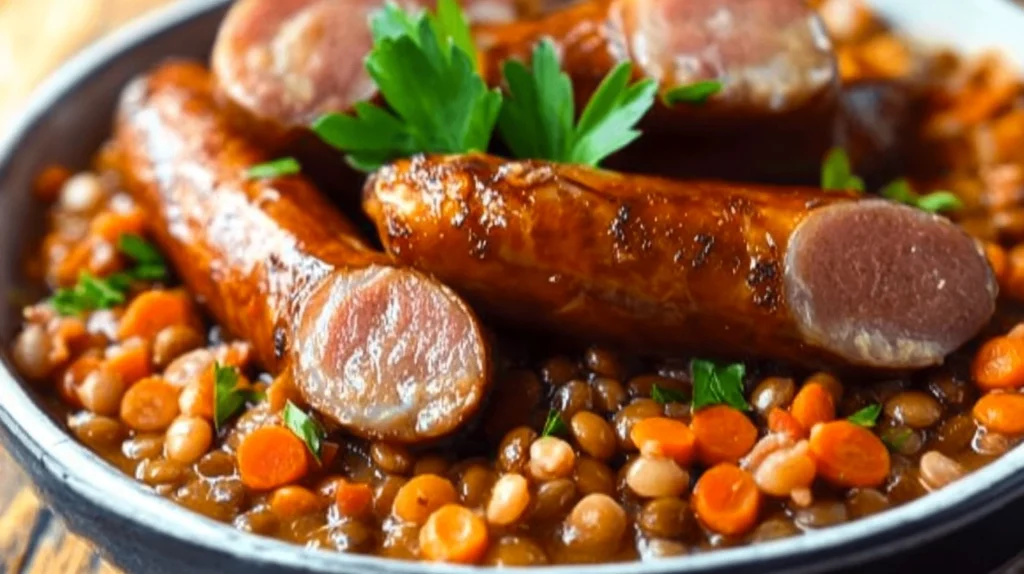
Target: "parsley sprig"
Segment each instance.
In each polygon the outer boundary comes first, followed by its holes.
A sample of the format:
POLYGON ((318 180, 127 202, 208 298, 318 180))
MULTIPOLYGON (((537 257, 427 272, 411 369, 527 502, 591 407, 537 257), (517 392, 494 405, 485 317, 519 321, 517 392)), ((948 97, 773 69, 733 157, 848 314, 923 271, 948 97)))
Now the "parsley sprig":
POLYGON ((232 417, 239 412, 247 402, 259 402, 263 397, 261 393, 239 387, 240 376, 237 368, 232 366, 224 366, 215 362, 213 369, 214 385, 213 389, 214 405, 214 420, 215 428, 219 429, 232 417))
POLYGON ((691 363, 691 371, 693 383, 693 394, 692 409, 695 410, 717 404, 724 404, 740 410, 749 410, 750 407, 744 396, 743 380, 745 375, 745 366, 741 363, 721 365, 706 360, 694 359, 691 363))
POLYGON ((654 384, 651 391, 651 398, 659 404, 664 405, 675 402, 685 402, 688 398, 686 394, 679 390, 654 384))
POLYGON ((552 436, 558 434, 564 434, 567 430, 567 426, 557 409, 551 409, 548 414, 540 436, 552 436))
POLYGON ((960 210, 963 206, 962 201, 952 192, 941 190, 922 195, 915 192, 907 179, 901 178, 889 183, 880 190, 880 194, 888 199, 934 213, 960 210))
POLYGON ((386 110, 365 101, 354 106, 354 115, 330 114, 316 121, 312 128, 324 142, 348 154, 347 159, 357 169, 370 171, 393 159, 423 153, 456 153, 486 150, 500 110, 502 98, 499 91, 489 89, 476 70, 474 49, 466 20, 454 0, 439 0, 437 14, 432 16, 424 12, 412 15, 391 2, 370 19, 374 43, 366 60, 366 68, 388 106, 386 110))
POLYGON ((534 49, 530 69, 517 60, 506 61, 502 70, 509 91, 501 110, 498 125, 502 138, 515 156, 596 166, 602 159, 635 141, 641 133, 633 127, 653 105, 658 85, 650 78, 630 84, 631 66, 628 62, 619 63, 603 80, 585 107, 577 123, 573 125, 575 110, 572 82, 561 69, 557 53, 552 41, 543 40, 534 49))
POLYGON ((707 102, 710 97, 720 92, 723 87, 722 82, 715 80, 704 80, 688 84, 676 86, 666 91, 663 95, 662 100, 665 105, 670 106, 681 103, 693 105, 701 105, 707 102))
POLYGON ((847 420, 857 425, 869 428, 875 426, 882 410, 881 404, 872 404, 861 409, 849 416, 847 420))
POLYGON ((826 190, 850 190, 863 192, 865 188, 864 181, 852 172, 851 163, 845 149, 837 147, 830 150, 826 157, 822 167, 821 178, 821 187, 826 190))
POLYGON ((302 440, 318 463, 320 462, 321 449, 323 442, 326 437, 326 432, 320 423, 289 400, 284 407, 282 414, 283 421, 286 427, 302 440))
POLYGON ((161 281, 167 278, 167 268, 163 258, 156 248, 138 235, 126 233, 120 236, 117 245, 118 251, 134 262, 134 266, 128 270, 114 273, 102 278, 97 277, 88 272, 82 272, 74 286, 57 290, 50 301, 54 308, 60 315, 70 316, 102 309, 107 309, 125 302, 130 287, 133 281, 161 281))
POLYGON ((252 166, 246 172, 247 178, 252 179, 267 179, 298 174, 301 172, 301 166, 295 158, 291 157, 284 157, 252 166))

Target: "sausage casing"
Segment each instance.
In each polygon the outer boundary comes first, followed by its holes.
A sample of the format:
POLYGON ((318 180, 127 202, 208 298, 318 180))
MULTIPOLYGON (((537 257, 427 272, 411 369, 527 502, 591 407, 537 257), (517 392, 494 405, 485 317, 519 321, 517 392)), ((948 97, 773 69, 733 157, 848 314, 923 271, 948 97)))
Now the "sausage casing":
POLYGON ((466 296, 481 310, 510 321, 590 340, 600 340, 643 352, 674 355, 693 353, 782 359, 810 365, 845 364, 888 369, 933 365, 976 333, 993 313, 997 286, 979 245, 948 220, 908 207, 838 192, 709 182, 684 182, 541 162, 508 162, 488 155, 422 157, 397 162, 374 175, 364 189, 364 207, 376 224, 385 248, 399 260, 431 273, 466 296))
POLYGON ((409 269, 395 266, 386 255, 372 250, 357 236, 352 226, 301 175, 259 180, 248 179, 247 169, 268 159, 257 148, 233 132, 215 105, 209 73, 196 64, 169 64, 131 84, 123 95, 116 126, 115 149, 129 192, 150 216, 154 235, 183 280, 228 331, 251 340, 263 365, 272 370, 290 369, 308 404, 358 435, 402 442, 417 442, 450 434, 473 416, 487 392, 490 362, 484 337, 472 312, 454 293, 432 279, 409 269))

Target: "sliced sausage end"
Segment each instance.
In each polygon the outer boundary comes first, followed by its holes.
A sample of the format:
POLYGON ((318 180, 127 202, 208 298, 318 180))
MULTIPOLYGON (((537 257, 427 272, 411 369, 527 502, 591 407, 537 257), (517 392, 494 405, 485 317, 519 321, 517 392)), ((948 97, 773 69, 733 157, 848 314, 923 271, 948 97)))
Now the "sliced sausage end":
POLYGON ((791 237, 786 259, 785 290, 797 325, 807 340, 856 365, 892 369, 915 368, 941 363, 944 357, 975 335, 993 315, 997 290, 992 272, 978 243, 945 218, 886 201, 872 200, 831 205, 810 212, 791 237))
POLYGON ((309 404, 354 433, 369 438, 406 443, 424 442, 450 435, 475 416, 488 391, 490 361, 485 339, 472 312, 448 288, 413 270, 374 266, 360 270, 336 272, 313 292, 296 326, 291 348, 299 387, 309 404))

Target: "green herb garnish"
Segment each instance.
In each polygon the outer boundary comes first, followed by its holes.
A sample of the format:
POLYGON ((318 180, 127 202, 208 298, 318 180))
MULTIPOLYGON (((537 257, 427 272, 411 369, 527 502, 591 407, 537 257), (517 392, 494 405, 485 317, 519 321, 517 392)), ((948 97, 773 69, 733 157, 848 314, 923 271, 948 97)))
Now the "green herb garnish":
POLYGON ((745 373, 745 366, 741 363, 737 363, 725 365, 718 365, 710 361, 695 359, 691 363, 691 368, 693 383, 693 399, 692 406, 694 410, 717 404, 724 404, 740 410, 751 409, 743 394, 744 389, 743 380, 745 373))
POLYGON ((551 409, 548 414, 540 436, 550 436, 558 434, 562 434, 567 431, 567 427, 558 410, 554 409, 551 409))
POLYGON ((256 402, 262 399, 262 395, 251 390, 238 388, 239 374, 237 367, 225 366, 215 363, 213 367, 214 371, 214 418, 215 428, 220 429, 225 422, 240 411, 247 402, 256 402))
POLYGON ((575 109, 572 82, 561 69, 556 49, 549 40, 544 40, 535 47, 531 60, 531 70, 517 60, 506 61, 502 70, 509 90, 499 117, 498 126, 502 137, 516 156, 595 166, 606 157, 633 142, 641 133, 633 127, 653 105, 657 87, 653 80, 647 79, 630 84, 631 66, 628 62, 620 63, 606 76, 588 102, 574 127, 575 109))
POLYGON ((847 420, 858 425, 869 428, 875 426, 882 409, 881 405, 877 404, 872 404, 857 411, 848 417, 847 420))
POLYGON ((319 464, 320 458, 322 441, 326 438, 326 432, 317 420, 296 406, 289 400, 284 407, 282 416, 285 426, 303 441, 319 464))
POLYGON ((885 433, 881 438, 883 442, 890 450, 897 451, 901 450, 913 433, 910 429, 906 428, 900 429, 885 433))
POLYGON ((690 84, 677 86, 670 89, 664 93, 662 98, 663 102, 666 106, 670 106, 680 103, 684 103, 694 105, 700 105, 705 103, 712 96, 720 92, 723 86, 722 82, 715 80, 704 80, 695 82, 690 84))
POLYGON ((923 195, 916 193, 906 178, 901 178, 891 182, 881 189, 880 194, 887 199, 915 207, 933 213, 955 211, 962 208, 963 204, 959 197, 948 191, 936 191, 923 195))
POLYGON ((652 385, 651 398, 658 403, 663 405, 675 402, 685 402, 687 398, 686 394, 679 390, 660 386, 656 384, 652 385))
POLYGON ((124 274, 116 274, 104 279, 98 278, 87 272, 82 272, 75 286, 68 288, 57 289, 51 300, 53 307, 60 315, 67 316, 76 315, 101 309, 108 309, 124 302, 127 288, 130 281, 124 274))
MULTIPOLYGON (((120 236, 118 242, 118 250, 134 261, 135 266, 125 273, 129 278, 147 281, 157 281, 165 279, 168 273, 165 261, 157 248, 138 235, 125 233, 120 236)), ((130 286, 130 282, 124 286, 125 290, 130 286)))
POLYGON ((247 170, 246 174, 249 179, 266 179, 298 174, 301 172, 301 166, 295 158, 289 157, 285 157, 252 166, 247 170))
POLYGON ((862 192, 866 189, 863 180, 852 173, 851 164, 846 151, 842 148, 836 147, 829 151, 822 166, 821 181, 821 187, 826 190, 849 190, 862 192))
POLYGON ((354 106, 354 114, 329 114, 315 121, 313 129, 324 142, 346 153, 349 163, 359 169, 369 171, 392 159, 423 153, 458 153, 486 150, 501 107, 502 96, 498 90, 489 89, 477 71, 468 24, 454 0, 439 0, 436 17, 420 12, 414 16, 391 3, 370 19, 374 42, 366 61, 366 68, 389 109, 384 109, 363 101, 354 106))

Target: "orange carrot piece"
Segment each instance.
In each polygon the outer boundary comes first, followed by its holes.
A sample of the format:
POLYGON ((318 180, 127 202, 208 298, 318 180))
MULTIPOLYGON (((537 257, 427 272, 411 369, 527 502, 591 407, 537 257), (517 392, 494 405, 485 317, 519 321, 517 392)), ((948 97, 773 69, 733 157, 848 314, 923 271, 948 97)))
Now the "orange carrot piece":
POLYGON ((807 435, 807 431, 799 421, 790 413, 778 407, 774 407, 769 413, 768 418, 768 427, 771 432, 783 434, 793 437, 795 439, 803 438, 807 435))
POLYGON ((120 414, 122 420, 132 429, 145 432, 161 431, 167 428, 179 413, 178 397, 180 389, 158 377, 150 377, 138 381, 126 391, 121 403, 120 414))
POLYGON ((242 441, 236 453, 239 472, 243 484, 255 490, 268 490, 296 482, 308 473, 308 461, 307 448, 303 441, 286 428, 278 426, 266 426, 251 432, 242 441))
POLYGON ((174 325, 198 325, 198 316, 192 301, 185 292, 178 290, 154 290, 143 293, 131 301, 120 320, 118 336, 122 341, 131 337, 140 337, 146 340, 152 340, 163 328, 174 325))
POLYGON ((881 439, 869 430, 861 426, 845 420, 837 420, 817 425, 811 430, 810 439, 811 454, 817 462, 818 474, 834 484, 843 487, 876 487, 884 482, 890 470, 890 459, 888 451, 881 439))
POLYGON ((335 498, 339 512, 344 516, 356 518, 364 516, 370 510, 373 497, 373 489, 368 485, 363 483, 349 482, 343 479, 339 479, 336 485, 335 498))
POLYGON ((275 378, 266 391, 266 398, 271 412, 278 412, 282 410, 289 401, 301 407, 305 403, 291 377, 287 372, 275 378))
POLYGON ((474 564, 482 558, 488 546, 488 530, 484 520, 465 507, 455 504, 446 504, 430 515, 420 532, 419 538, 422 555, 427 560, 463 564, 474 564))
POLYGON ((318 466, 321 468, 328 468, 336 458, 340 450, 340 446, 338 443, 331 441, 322 441, 319 456, 320 460, 318 466))
POLYGON ((630 438, 640 451, 646 454, 671 458, 681 465, 686 466, 692 461, 695 453, 695 437, 690 428, 682 421, 665 417, 652 417, 641 420, 634 424, 630 432, 630 438))
POLYGON ((1013 393, 989 393, 979 399, 972 410, 975 420, 989 431, 1005 435, 1019 435, 1024 434, 1024 395, 1013 393))
POLYGON ((1001 285, 1007 273, 1009 264, 1006 252, 1002 247, 994 243, 988 242, 985 246, 985 251, 986 257, 993 271, 993 275, 1001 285))
POLYGON ((119 374, 123 382, 129 385, 152 374, 152 363, 149 343, 141 339, 132 339, 126 341, 116 348, 108 352, 108 356, 104 362, 104 366, 119 374))
POLYGON ((432 474, 423 474, 414 477, 401 487, 395 496, 392 506, 392 511, 395 516, 407 522, 418 524, 423 524, 432 512, 447 504, 456 502, 459 498, 453 484, 448 479, 432 474))
POLYGON ((90 233, 105 240, 110 243, 116 245, 122 234, 130 234, 141 235, 144 229, 145 219, 142 211, 138 209, 133 209, 128 211, 107 211, 99 214, 90 222, 90 233))
POLYGON ((722 462, 736 462, 753 447, 757 439, 757 429, 743 412, 725 405, 717 405, 697 411, 692 418, 690 428, 694 434, 698 458, 707 465, 713 465, 722 462))
POLYGON ((322 509, 324 505, 320 496, 301 486, 288 485, 279 488, 274 491, 269 500, 269 507, 272 513, 282 520, 291 520, 322 509))
POLYGON ((790 407, 790 412, 803 428, 810 429, 816 424, 829 421, 835 419, 835 408, 833 396, 823 385, 816 383, 810 383, 804 385, 796 395, 790 407))
POLYGON ((976 384, 984 390, 1018 388, 1024 386, 1024 339, 1013 337, 996 337, 987 341, 978 351, 972 364, 972 376, 976 384))
POLYGON ((693 490, 692 503, 696 516, 708 529, 721 534, 733 536, 743 534, 756 524, 761 503, 761 494, 751 474, 730 463, 720 463, 705 472, 698 480, 693 490))

